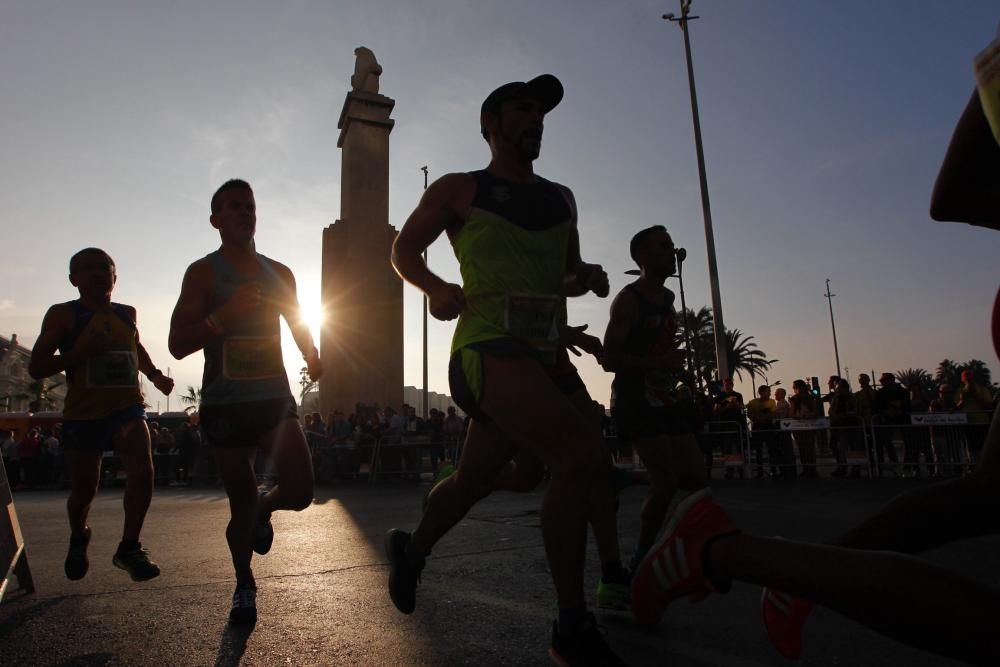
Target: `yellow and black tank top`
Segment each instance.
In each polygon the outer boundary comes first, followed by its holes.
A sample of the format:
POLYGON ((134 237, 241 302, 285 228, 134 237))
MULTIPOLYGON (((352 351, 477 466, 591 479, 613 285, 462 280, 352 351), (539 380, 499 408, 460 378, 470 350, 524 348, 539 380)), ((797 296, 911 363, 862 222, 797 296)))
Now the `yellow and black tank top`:
POLYGON ((453 338, 452 353, 471 344, 507 338, 529 346, 550 363, 554 361, 559 325, 565 318, 563 290, 568 244, 572 228, 572 211, 566 196, 559 186, 541 177, 532 184, 517 184, 499 178, 485 170, 470 173, 475 180, 476 192, 466 219, 452 239, 452 246, 460 266, 467 306, 459 318, 453 338))
POLYGON ((68 354, 85 333, 89 336, 91 332, 102 331, 109 337, 110 347, 106 352, 92 357, 80 366, 66 370, 67 392, 63 414, 65 420, 97 420, 123 409, 144 403, 139 383, 136 338, 136 326, 125 306, 112 302, 106 311, 97 312, 75 300, 68 303, 73 312, 74 323, 70 332, 59 344, 60 354, 68 354))

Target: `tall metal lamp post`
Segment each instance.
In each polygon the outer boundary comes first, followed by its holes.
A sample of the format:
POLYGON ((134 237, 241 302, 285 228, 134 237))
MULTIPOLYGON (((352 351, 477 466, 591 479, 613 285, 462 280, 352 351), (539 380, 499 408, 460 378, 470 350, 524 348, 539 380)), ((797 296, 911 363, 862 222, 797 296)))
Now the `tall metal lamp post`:
POLYGON ((837 295, 830 293, 830 279, 826 279, 826 293, 825 295, 828 300, 834 348, 837 371, 837 376, 841 378, 841 368, 839 356, 839 350, 837 340, 834 317, 832 307, 832 297, 837 295))
MULTIPOLYGON (((429 418, 428 401, 428 298, 426 293, 423 298, 423 354, 422 377, 423 384, 422 405, 422 412, 424 420, 429 418)), ((421 167, 424 178, 424 182, 423 187, 426 192, 428 185, 428 168, 426 165, 421 167)), ((426 265, 428 258, 428 254, 427 249, 425 249, 423 258, 426 265)))
POLYGON ((689 15, 691 0, 680 0, 681 16, 678 18, 672 13, 662 15, 663 20, 678 23, 683 33, 697 158, 700 184, 712 302, 717 369, 721 381, 729 376, 728 360, 726 352, 725 331, 723 317, 714 238, 698 108, 688 28, 688 22, 699 17, 689 15))
POLYGON ((685 248, 678 248, 675 250, 677 274, 678 276, 682 310, 681 319, 683 326, 684 337, 685 341, 686 361, 689 368, 693 368, 699 385, 701 384, 700 374, 698 373, 696 352, 692 350, 687 312, 682 269, 683 263, 687 256, 687 252, 685 248), (692 354, 696 355, 692 366, 692 354))

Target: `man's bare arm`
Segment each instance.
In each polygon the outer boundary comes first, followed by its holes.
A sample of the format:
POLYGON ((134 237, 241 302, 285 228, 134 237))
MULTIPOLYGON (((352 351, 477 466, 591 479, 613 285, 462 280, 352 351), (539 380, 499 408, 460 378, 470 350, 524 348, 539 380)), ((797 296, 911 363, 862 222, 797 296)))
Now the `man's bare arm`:
POLYGON ((427 294, 431 313, 435 318, 445 320, 454 319, 465 307, 464 294, 459 286, 447 283, 428 269, 422 254, 451 224, 459 219, 459 212, 468 208, 474 193, 474 183, 468 174, 449 174, 437 180, 425 191, 417 207, 404 224, 393 244, 391 258, 392 266, 402 278, 427 294))
POLYGON ((72 324, 72 316, 65 304, 58 304, 49 308, 44 317, 40 333, 33 347, 28 368, 29 374, 36 379, 40 379, 54 375, 76 366, 81 362, 74 350, 66 354, 56 354, 59 343, 69 331, 72 324))
POLYGON ((168 346, 171 354, 177 359, 181 359, 201 349, 222 333, 217 326, 208 321, 209 309, 209 294, 211 279, 211 267, 200 260, 188 267, 184 277, 180 294, 171 318, 168 346))

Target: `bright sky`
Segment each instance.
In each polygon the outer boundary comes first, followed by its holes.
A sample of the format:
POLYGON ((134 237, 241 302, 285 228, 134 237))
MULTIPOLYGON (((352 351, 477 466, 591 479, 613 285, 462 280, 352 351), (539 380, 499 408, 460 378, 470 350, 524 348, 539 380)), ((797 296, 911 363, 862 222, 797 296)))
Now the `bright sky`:
MULTIPOLYGON (((567 96, 548 117, 538 173, 572 187, 578 199, 583 258, 606 266, 615 292, 629 282, 627 240, 640 228, 662 222, 689 252, 684 278, 689 307, 709 304, 706 256, 681 32, 659 16, 679 9, 673 0, 616 2, 426 0, 421 2, 35 2, 0 5, 0 81, 2 86, 0 198, 4 259, 0 266, 0 331, 32 346, 47 306, 76 297, 66 277, 68 256, 84 246, 101 246, 115 258, 120 276, 114 299, 138 307, 141 336, 158 366, 170 369, 180 388, 200 384, 201 354, 173 361, 166 348, 169 319, 186 266, 217 247, 219 238, 208 222, 210 195, 228 177, 246 178, 254 187, 258 205, 257 249, 289 265, 296 274, 303 307, 317 326, 322 229, 340 217, 340 160, 336 127, 359 44, 371 47, 384 69, 380 90, 397 101, 391 138, 390 222, 398 228, 419 199, 425 163, 432 177, 485 167, 489 150, 478 134, 478 106, 498 84, 550 72, 562 78, 567 96)), ((831 278, 841 361, 852 373, 935 366, 942 359, 980 358, 1000 372, 988 335, 989 310, 997 287, 998 232, 929 220, 929 193, 954 125, 973 88, 972 59, 995 35, 1000 13, 995 2, 695 1, 691 35, 714 220, 725 323, 751 334, 776 365, 769 380, 828 375, 836 370, 823 279, 831 278)), ((405 383, 421 384, 421 298, 414 288, 406 287, 405 383)), ((430 389, 448 394, 446 367, 452 323, 431 322, 430 389)), ((572 301, 569 318, 602 335, 610 302, 590 296, 572 301)), ((579 367, 594 397, 607 403, 611 378, 587 359, 579 367)), ((457 282, 457 265, 444 238, 430 248, 431 267, 457 282)), ((285 350, 294 389, 300 364, 286 330, 285 350)))

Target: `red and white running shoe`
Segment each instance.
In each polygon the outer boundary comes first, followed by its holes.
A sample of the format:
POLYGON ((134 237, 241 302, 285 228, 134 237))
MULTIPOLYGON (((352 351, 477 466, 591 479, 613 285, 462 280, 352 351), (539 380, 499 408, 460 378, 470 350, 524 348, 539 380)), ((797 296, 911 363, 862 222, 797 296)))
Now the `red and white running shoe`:
POLYGON ((631 604, 633 613, 640 623, 651 625, 657 623, 670 603, 682 597, 689 597, 693 601, 699 601, 718 588, 707 579, 703 563, 704 549, 710 541, 740 532, 734 522, 707 487, 687 497, 679 504, 668 522, 662 537, 651 549, 639 565, 632 579, 631 604))
POLYGON ((813 602, 769 588, 764 588, 761 597, 761 614, 768 638, 773 647, 787 659, 799 659, 802 651, 802 632, 805 621, 815 605, 813 602))

